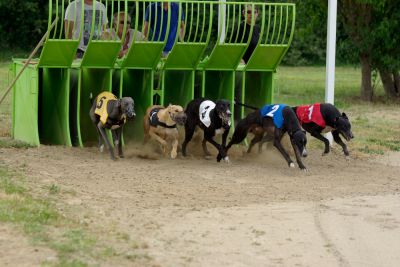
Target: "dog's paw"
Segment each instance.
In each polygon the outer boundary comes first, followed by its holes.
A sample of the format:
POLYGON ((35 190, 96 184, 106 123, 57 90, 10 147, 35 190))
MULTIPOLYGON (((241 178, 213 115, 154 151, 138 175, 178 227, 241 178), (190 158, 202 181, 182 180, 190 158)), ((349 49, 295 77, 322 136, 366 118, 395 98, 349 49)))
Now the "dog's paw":
POLYGON ((101 145, 99 148, 100 153, 103 153, 104 149, 104 145, 101 145))
POLYGON ((229 157, 227 156, 223 159, 226 163, 230 163, 229 157))
POLYGON ((210 155, 204 155, 204 158, 208 160, 212 159, 212 156, 210 155))
POLYGON ((126 157, 122 154, 118 156, 120 157, 118 158, 124 158, 126 157))
POLYGON ((174 159, 177 157, 177 152, 173 151, 171 153, 171 158, 174 159))
POLYGON ((349 155, 346 155, 345 157, 346 161, 350 161, 351 159, 349 155))
POLYGON ((292 161, 289 165, 290 168, 294 168, 295 166, 295 165, 292 161))

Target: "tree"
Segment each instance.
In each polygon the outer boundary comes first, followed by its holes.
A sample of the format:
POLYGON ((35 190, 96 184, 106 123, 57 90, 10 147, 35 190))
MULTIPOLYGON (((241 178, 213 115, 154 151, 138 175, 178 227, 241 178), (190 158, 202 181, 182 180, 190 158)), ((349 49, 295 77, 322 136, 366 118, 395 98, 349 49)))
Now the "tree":
POLYGON ((400 97, 399 93, 400 87, 400 77, 399 73, 400 65, 399 61, 400 55, 398 28, 400 28, 400 8, 396 0, 339 0, 339 11, 340 17, 343 21, 346 30, 358 52, 362 72, 361 91, 361 99, 368 101, 372 101, 373 91, 371 80, 371 72, 376 69, 379 73, 386 93, 388 97, 400 97))
POLYGON ((400 8, 397 2, 398 1, 391 0, 387 1, 383 1, 381 5, 376 7, 373 18, 373 22, 374 28, 372 33, 373 39, 374 52, 372 58, 372 65, 374 69, 378 69, 386 95, 391 98, 400 98, 400 74, 399 76, 400 64, 399 60, 400 58, 400 38, 398 32, 400 28, 400 8))

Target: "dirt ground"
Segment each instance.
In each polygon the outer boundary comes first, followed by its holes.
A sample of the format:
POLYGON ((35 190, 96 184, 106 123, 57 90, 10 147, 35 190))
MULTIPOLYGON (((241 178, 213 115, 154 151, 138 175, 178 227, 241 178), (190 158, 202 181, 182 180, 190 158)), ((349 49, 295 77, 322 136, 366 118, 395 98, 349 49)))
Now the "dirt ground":
MULTIPOLYGON (((137 145, 127 146, 126 158, 111 163, 106 153, 101 154, 94 148, 72 148, 52 146, 24 149, 0 149, 0 162, 25 174, 30 188, 41 188, 55 184, 61 188, 58 204, 59 210, 82 220, 98 232, 99 238, 121 251, 132 251, 132 242, 122 242, 114 237, 119 234, 126 235, 125 239, 134 240, 139 250, 147 256, 138 262, 120 259, 94 263, 101 266, 361 266, 400 266, 400 153, 392 153, 377 157, 367 157, 350 150, 351 160, 346 160, 339 148, 334 146, 332 153, 326 156, 321 156, 322 149, 312 149, 304 162, 310 171, 304 173, 297 168, 289 168, 275 148, 270 147, 261 154, 242 155, 243 147, 238 146, 233 149, 230 164, 204 159, 192 144, 187 150, 193 154, 188 158, 179 157, 173 160, 158 157, 154 151, 147 151, 137 145)), ((12 228, 2 224, 0 228, 0 266, 34 266, 55 256, 51 250, 31 247, 21 234, 16 234, 12 228)))

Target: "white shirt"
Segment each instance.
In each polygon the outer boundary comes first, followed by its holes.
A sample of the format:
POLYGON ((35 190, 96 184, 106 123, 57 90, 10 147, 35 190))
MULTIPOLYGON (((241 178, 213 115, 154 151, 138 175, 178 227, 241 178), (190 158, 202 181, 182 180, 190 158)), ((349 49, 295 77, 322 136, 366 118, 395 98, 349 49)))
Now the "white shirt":
MULTIPOLYGON (((79 46, 80 49, 85 51, 87 47, 90 37, 90 33, 92 25, 92 14, 95 13, 93 39, 100 39, 101 34, 108 22, 105 6, 101 3, 97 1, 94 1, 95 5, 95 12, 93 12, 93 5, 84 4, 84 20, 82 36, 79 46)), ((78 40, 79 36, 81 23, 82 5, 82 0, 75 0, 70 3, 67 8, 65 14, 65 21, 74 21, 73 38, 78 40)))

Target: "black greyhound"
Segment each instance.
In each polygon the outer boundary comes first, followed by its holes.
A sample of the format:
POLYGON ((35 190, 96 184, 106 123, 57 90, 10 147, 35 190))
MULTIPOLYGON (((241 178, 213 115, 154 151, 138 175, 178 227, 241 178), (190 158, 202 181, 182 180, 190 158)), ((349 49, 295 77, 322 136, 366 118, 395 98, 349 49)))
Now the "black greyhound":
POLYGON ((325 146, 324 154, 329 153, 330 149, 329 140, 322 135, 321 133, 331 132, 335 142, 341 146, 345 155, 346 156, 350 156, 346 145, 340 137, 340 133, 349 142, 354 136, 351 130, 351 125, 349 120, 345 113, 340 113, 338 109, 333 105, 329 103, 314 103, 316 104, 304 106, 297 106, 293 108, 303 128, 314 137, 324 142, 325 146))
POLYGON ((121 138, 123 127, 127 119, 133 119, 136 115, 134 109, 134 100, 130 97, 124 97, 119 99, 109 92, 103 92, 97 96, 93 102, 89 113, 90 117, 94 124, 98 133, 100 151, 103 151, 102 139, 109 150, 111 159, 115 160, 113 149, 106 135, 105 129, 111 129, 113 138, 114 145, 118 147, 118 153, 120 158, 124 157, 122 149, 122 145, 121 138))
MULTIPOLYGON (((306 168, 300 158, 307 156, 306 145, 307 142, 305 133, 302 129, 294 111, 289 106, 283 105, 266 105, 261 109, 240 103, 236 102, 236 104, 245 106, 254 109, 255 111, 249 114, 243 119, 238 122, 231 140, 227 146, 225 152, 227 153, 231 146, 235 144, 238 144, 244 140, 250 130, 254 130, 256 127, 260 127, 269 135, 273 137, 274 145, 284 157, 290 167, 294 167, 294 164, 290 157, 281 144, 281 140, 284 134, 287 132, 290 138, 291 143, 294 150, 299 169, 306 170, 306 168), (277 122, 280 117, 281 122, 277 122)), ((253 138, 252 143, 255 143, 262 140, 263 134, 259 140, 253 138)), ((254 138, 260 138, 257 134, 254 138)))
POLYGON ((206 156, 210 156, 210 153, 207 148, 206 143, 207 141, 216 147, 219 152, 218 157, 219 161, 223 159, 228 162, 229 160, 225 152, 226 140, 230 129, 231 119, 230 103, 226 100, 219 100, 215 103, 208 99, 204 98, 198 98, 189 102, 185 110, 187 117, 185 125, 185 139, 182 145, 182 152, 183 156, 187 156, 186 147, 189 141, 192 139, 196 126, 198 126, 204 131, 204 137, 202 143, 203 150, 206 156), (217 134, 222 134, 222 145, 218 144, 213 138, 217 134))

